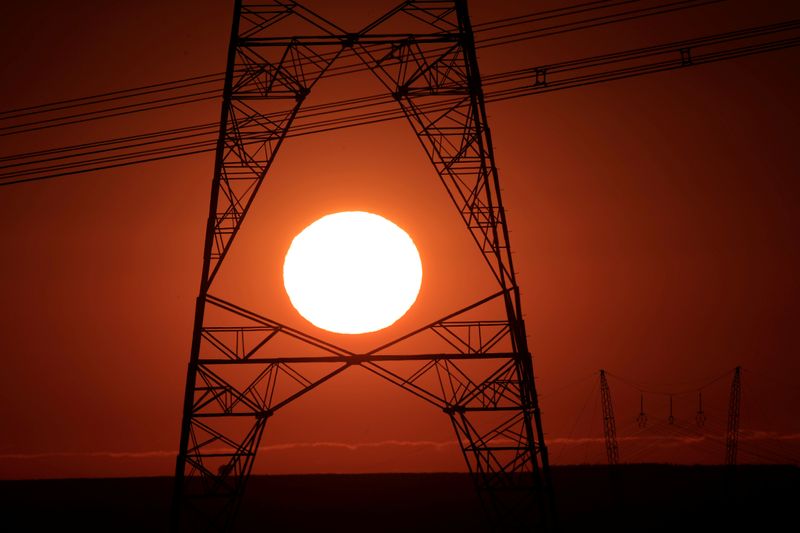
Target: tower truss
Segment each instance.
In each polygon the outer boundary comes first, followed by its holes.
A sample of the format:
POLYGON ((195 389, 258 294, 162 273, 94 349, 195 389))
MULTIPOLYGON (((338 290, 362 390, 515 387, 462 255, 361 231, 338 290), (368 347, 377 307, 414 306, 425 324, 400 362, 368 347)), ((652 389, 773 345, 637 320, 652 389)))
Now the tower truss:
POLYGON ((548 529, 553 520, 547 453, 505 216, 466 0, 407 0, 356 33, 346 32, 293 0, 235 0, 235 5, 201 276, 187 376, 173 507, 173 531, 230 529, 261 440, 270 419, 284 407, 352 366, 359 366, 439 408, 448 416, 483 504, 500 527, 548 529), (354 352, 278 322, 221 297, 214 283, 280 148, 295 127, 295 118, 313 88, 344 57, 353 58, 375 75, 407 119, 498 285, 495 293, 370 351, 354 352), (282 348, 288 341, 304 347, 301 355, 287 355, 282 348), (281 33, 287 20, 306 32, 281 33), (407 346, 431 346, 423 354, 407 346))
POLYGON ((726 444, 725 465, 737 465, 737 458, 739 434, 741 398, 742 393, 741 386, 741 367, 737 366, 734 371, 733 378, 731 383, 726 436, 726 444))
POLYGON ((600 382, 600 391, 602 411, 604 436, 607 454, 608 464, 613 465, 618 464, 619 460, 619 450, 616 433, 616 425, 611 394, 606 375, 605 370, 601 369, 599 374, 600 382))

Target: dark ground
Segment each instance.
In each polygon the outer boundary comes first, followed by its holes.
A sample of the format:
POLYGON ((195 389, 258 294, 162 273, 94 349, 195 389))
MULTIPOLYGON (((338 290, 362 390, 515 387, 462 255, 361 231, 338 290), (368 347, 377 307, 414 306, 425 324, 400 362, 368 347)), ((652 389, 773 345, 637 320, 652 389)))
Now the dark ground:
MULTIPOLYGON (((800 531, 800 468, 781 466, 739 466, 733 475, 723 467, 702 467, 655 465, 621 465, 614 475, 604 466, 553 467, 553 474, 561 532, 596 531, 630 532, 653 531, 800 531)), ((469 478, 462 474, 392 474, 378 475, 259 476, 251 478, 238 522, 238 531, 300 532, 315 531, 379 532, 448 531, 471 532, 486 531, 483 515, 469 478)), ((104 531, 166 531, 172 484, 171 478, 129 478, 20 481, 0 481, 0 531, 104 531)))

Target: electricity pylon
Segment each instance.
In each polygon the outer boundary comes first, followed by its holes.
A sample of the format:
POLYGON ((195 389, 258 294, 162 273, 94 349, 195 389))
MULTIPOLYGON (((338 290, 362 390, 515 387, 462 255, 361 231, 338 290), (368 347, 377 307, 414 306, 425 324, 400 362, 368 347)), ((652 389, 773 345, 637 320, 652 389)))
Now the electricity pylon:
POLYGON ((547 453, 517 284, 466 0, 405 1, 357 33, 347 32, 291 0, 236 0, 225 82, 200 285, 187 375, 172 517, 173 530, 227 530, 231 526, 268 420, 284 407, 352 366, 359 366, 441 409, 449 418, 482 501, 499 527, 549 528, 554 519, 547 453), (377 77, 407 118, 497 284, 497 292, 373 350, 356 353, 282 324, 220 297, 213 283, 306 98, 335 62, 344 57, 354 58, 377 77), (282 348, 288 340, 305 347, 302 355, 286 355, 282 348), (406 347, 421 340, 431 349, 421 354, 406 347))
POLYGON ((731 383, 726 436, 726 444, 725 465, 736 465, 737 461, 738 444, 740 417, 741 393, 741 367, 737 366, 734 371, 733 379, 731 383))
POLYGON ((604 436, 608 462, 611 466, 619 463, 619 451, 616 433, 616 426, 610 390, 605 372, 602 368, 600 371, 600 389, 603 423, 604 436))

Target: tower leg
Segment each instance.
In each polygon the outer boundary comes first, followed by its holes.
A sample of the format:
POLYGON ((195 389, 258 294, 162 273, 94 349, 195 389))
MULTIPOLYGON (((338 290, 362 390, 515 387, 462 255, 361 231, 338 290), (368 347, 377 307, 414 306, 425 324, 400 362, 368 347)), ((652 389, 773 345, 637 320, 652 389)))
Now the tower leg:
POLYGON ((547 453, 521 305, 470 20, 465 0, 444 1, 416 0, 406 1, 360 31, 350 34, 293 1, 236 0, 201 277, 186 387, 173 510, 173 530, 229 530, 268 421, 283 407, 355 364, 360 366, 431 403, 448 415, 479 493, 497 523, 511 529, 549 528, 555 523, 547 453), (256 196, 313 87, 342 54, 357 59, 378 78, 406 116, 497 284, 497 293, 374 350, 357 354, 279 323, 221 298, 213 292, 214 282, 256 196), (272 339, 287 336, 309 348, 302 356, 274 355, 272 339), (430 352, 402 351, 403 342, 418 335, 430 338, 430 352), (402 19, 409 27, 400 35, 385 27, 402 19))

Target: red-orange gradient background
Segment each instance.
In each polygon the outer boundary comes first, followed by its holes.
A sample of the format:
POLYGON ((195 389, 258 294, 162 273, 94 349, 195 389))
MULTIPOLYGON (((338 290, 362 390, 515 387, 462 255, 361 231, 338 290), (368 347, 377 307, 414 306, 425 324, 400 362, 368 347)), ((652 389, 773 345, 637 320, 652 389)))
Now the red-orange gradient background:
MULTIPOLYGON (((746 382, 743 427, 789 440, 798 434, 797 388, 773 386, 758 375, 790 379, 798 374, 800 184, 797 139, 798 50, 787 51, 487 105, 543 408, 545 430, 560 462, 603 460, 599 418, 581 414, 599 367, 661 390, 678 390, 741 365, 753 371, 746 382), (760 411, 748 407, 748 398, 761 398, 760 411)), ((0 217, 3 256, 0 265, 0 478, 172 474, 214 157, 203 155, 0 189, 0 217)), ((308 223, 329 212, 354 208, 380 213, 410 232, 423 255, 424 281, 418 304, 389 333, 396 334, 489 293, 485 269, 408 125, 398 121, 291 140, 284 145, 226 266, 221 286, 236 302, 290 324, 307 327, 290 307, 280 280, 280 265, 290 239, 308 223)), ((5 3, 0 8, 0 109, 14 108, 224 70, 232 1, 5 3)), ((268 426, 255 472, 457 471, 465 469, 446 416, 403 392, 355 368, 280 413, 268 426)), ((790 19, 800 14, 796 3, 731 1, 683 13, 480 51, 481 70, 486 74, 790 19)), ((123 119, 0 139, 0 155, 217 120, 218 101, 123 119)), ((308 2, 309 6, 341 26, 355 29, 385 12, 394 2, 308 2)), ((558 6, 558 2, 470 2, 474 24, 558 6)), ((312 103, 380 89, 339 82, 317 87, 312 103)), ((638 394, 615 387, 618 420, 627 424, 638 412, 638 394)), ((667 461, 709 461, 672 442, 646 458, 667 461)), ((727 378, 707 390, 708 416, 725 416, 727 378)), ((694 417, 693 396, 676 403, 676 417, 694 417)), ((652 417, 664 416, 664 403, 650 403, 652 417)))

